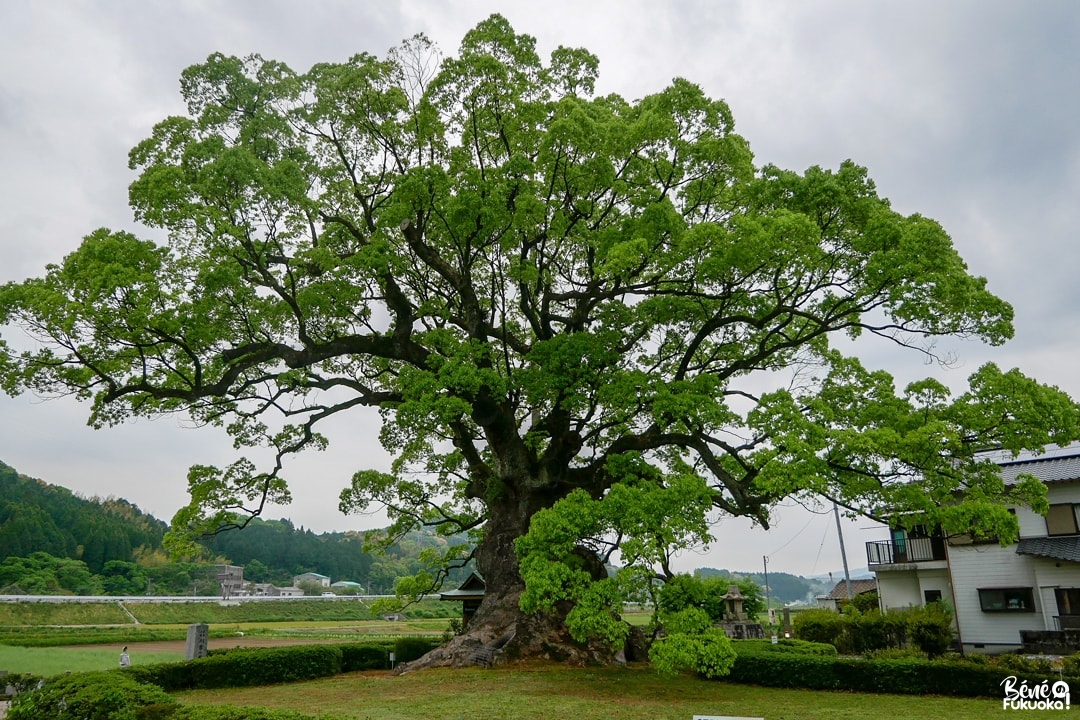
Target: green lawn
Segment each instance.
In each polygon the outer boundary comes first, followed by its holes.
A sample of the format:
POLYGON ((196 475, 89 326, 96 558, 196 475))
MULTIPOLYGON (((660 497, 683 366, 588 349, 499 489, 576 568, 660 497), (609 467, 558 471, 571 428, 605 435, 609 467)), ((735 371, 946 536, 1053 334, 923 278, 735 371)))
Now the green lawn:
MULTIPOLYGON (((694 714, 767 718, 771 720, 864 720, 881 717, 891 720, 919 720, 942 717, 951 720, 980 720, 1002 713, 1001 700, 882 695, 773 689, 699 680, 693 677, 663 678, 647 667, 586 669, 546 665, 526 668, 462 669, 438 669, 393 676, 387 673, 355 673, 312 682, 231 690, 195 691, 176 694, 183 703, 248 705, 313 713, 331 713, 368 720, 396 720, 400 718, 514 720, 611 720, 689 720, 694 714)), ((1065 712, 1039 711, 1039 718, 1065 717, 1065 712)))
MULTIPOLYGON (((47 676, 69 672, 78 672, 110 669, 118 666, 120 646, 113 647, 93 646, 78 649, 64 648, 29 648, 0 645, 0 669, 13 673, 26 673, 43 676, 47 676)), ((132 653, 131 660, 134 665, 182 661, 184 657, 183 653, 162 653, 132 653)))

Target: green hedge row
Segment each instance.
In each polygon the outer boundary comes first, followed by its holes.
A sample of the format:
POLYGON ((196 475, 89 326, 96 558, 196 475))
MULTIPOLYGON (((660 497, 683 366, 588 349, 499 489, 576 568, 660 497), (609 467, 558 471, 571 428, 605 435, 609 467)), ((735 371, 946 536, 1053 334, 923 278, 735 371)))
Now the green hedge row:
POLYGON ((168 691, 217 688, 258 686, 315 679, 345 672, 390 668, 389 653, 393 651, 397 663, 415 660, 438 645, 440 640, 434 638, 404 637, 392 642, 357 643, 326 645, 303 645, 269 648, 238 648, 215 652, 204 658, 183 662, 133 666, 122 670, 140 682, 155 685, 168 691))
POLYGON ((397 662, 415 660, 438 645, 438 640, 406 636, 393 642, 357 643, 337 645, 304 645, 270 648, 239 648, 217 652, 204 658, 185 662, 135 666, 106 672, 86 673, 51 678, 39 689, 17 695, 8 714, 8 720, 222 720, 310 720, 312 716, 291 712, 229 707, 198 707, 180 706, 166 693, 180 690, 259 686, 316 679, 345 672, 390 668, 389 653, 393 651, 397 662))
POLYGON ((296 712, 227 706, 183 706, 160 688, 139 682, 129 674, 117 671, 105 671, 54 677, 47 681, 43 688, 17 695, 7 713, 7 720, 324 720, 335 720, 330 716, 313 716, 296 712))
POLYGON ((948 610, 935 603, 925 607, 891 611, 885 614, 876 611, 841 613, 824 610, 808 610, 798 613, 793 620, 794 632, 799 639, 834 645, 841 654, 860 654, 879 649, 913 647, 935 657, 947 651, 952 640, 951 615, 948 610))
MULTIPOLYGON (((730 674, 723 680, 764 686, 821 690, 840 690, 871 693, 938 695, 966 697, 1004 697, 1000 682, 1010 674, 1033 685, 1054 677, 1004 670, 999 667, 971 663, 934 660, 871 660, 817 657, 813 655, 750 651, 739 654, 730 674)), ((1070 683, 1080 685, 1080 678, 1066 678, 1070 683)))
POLYGON ((802 654, 837 658, 838 653, 836 648, 829 644, 791 638, 780 638, 774 645, 770 639, 733 640, 732 645, 737 654, 770 652, 771 653, 802 654))

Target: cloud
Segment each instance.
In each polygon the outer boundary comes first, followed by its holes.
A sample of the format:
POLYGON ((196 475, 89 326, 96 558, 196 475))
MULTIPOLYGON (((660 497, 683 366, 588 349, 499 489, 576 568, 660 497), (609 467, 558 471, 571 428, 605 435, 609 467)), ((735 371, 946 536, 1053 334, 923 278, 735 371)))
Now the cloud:
MULTIPOLYGON (((1073 88, 1080 59, 1080 4, 1065 0, 1029 4, 985 1, 911 2, 600 1, 587 3, 406 0, 395 2, 249 0, 154 3, 122 1, 74 3, 0 3, 0 198, 0 282, 31 277, 76 248, 81 237, 100 226, 135 230, 127 204, 127 153, 161 118, 184 110, 177 88, 180 71, 216 52, 281 59, 299 72, 320 61, 340 61, 361 50, 379 54, 417 32, 425 32, 452 54, 464 32, 493 11, 505 14, 518 30, 534 35, 544 55, 558 45, 585 46, 601 58, 600 90, 638 99, 682 75, 729 103, 759 162, 801 170, 815 164, 833 168, 848 157, 868 167, 880 190, 901 213, 922 213, 942 221, 971 268, 1016 307, 1017 340, 999 349, 950 340, 940 349, 957 354, 958 367, 948 371, 925 365, 920 355, 897 355, 892 347, 868 349, 868 361, 891 368, 905 381, 932 372, 955 386, 986 359, 1017 366, 1080 397, 1080 381, 1072 366, 1079 353, 1076 227, 1080 227, 1080 97, 1073 88)), ((233 452, 220 435, 180 428, 174 419, 95 432, 84 428, 85 408, 68 401, 44 403, 0 397, 0 458, 30 474, 93 494, 121 494, 167 518, 183 500, 185 468, 195 462, 227 463, 233 452)), ((354 469, 387 461, 377 442, 377 416, 355 415, 335 429, 332 449, 296 465, 295 504, 283 513, 317 530, 362 522, 336 513, 336 494, 354 469)), ((783 512, 778 527, 762 536, 736 522, 720 524, 717 554, 700 563, 750 569, 804 525, 803 514, 783 512)), ((806 571, 818 549, 810 539, 786 545, 774 562, 777 570, 806 571)), ((821 549, 835 570, 838 552, 821 549)))

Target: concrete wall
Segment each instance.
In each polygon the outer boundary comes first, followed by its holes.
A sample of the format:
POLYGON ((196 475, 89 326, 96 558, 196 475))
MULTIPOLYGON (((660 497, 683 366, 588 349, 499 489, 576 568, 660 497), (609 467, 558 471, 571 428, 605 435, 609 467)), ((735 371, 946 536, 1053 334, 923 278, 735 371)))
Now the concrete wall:
POLYGON ((880 603, 884 610, 923 606, 923 598, 917 571, 880 571, 876 573, 880 603))

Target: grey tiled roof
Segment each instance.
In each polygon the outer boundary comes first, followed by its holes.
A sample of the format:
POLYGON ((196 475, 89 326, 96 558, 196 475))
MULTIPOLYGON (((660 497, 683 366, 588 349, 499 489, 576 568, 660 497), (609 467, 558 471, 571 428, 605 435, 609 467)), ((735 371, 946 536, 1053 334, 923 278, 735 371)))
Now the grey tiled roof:
POLYGON ((486 583, 478 573, 474 572, 457 588, 452 590, 439 592, 441 599, 452 600, 459 600, 465 598, 479 598, 484 596, 486 589, 486 583))
MULTIPOLYGON (((877 590, 877 580, 872 579, 855 579, 851 580, 851 588, 853 596, 877 590)), ((847 598, 846 580, 841 580, 836 585, 826 596, 830 599, 838 600, 847 598)))
POLYGON ((1020 539, 1016 552, 1020 554, 1033 555, 1074 562, 1080 562, 1080 536, 1069 536, 1067 537, 1041 537, 1020 539))
POLYGON ((1053 457, 1040 457, 1001 463, 1001 474, 1006 484, 1014 484, 1019 474, 1029 474, 1045 482, 1054 482, 1080 479, 1080 449, 1070 448, 1076 454, 1053 457))

